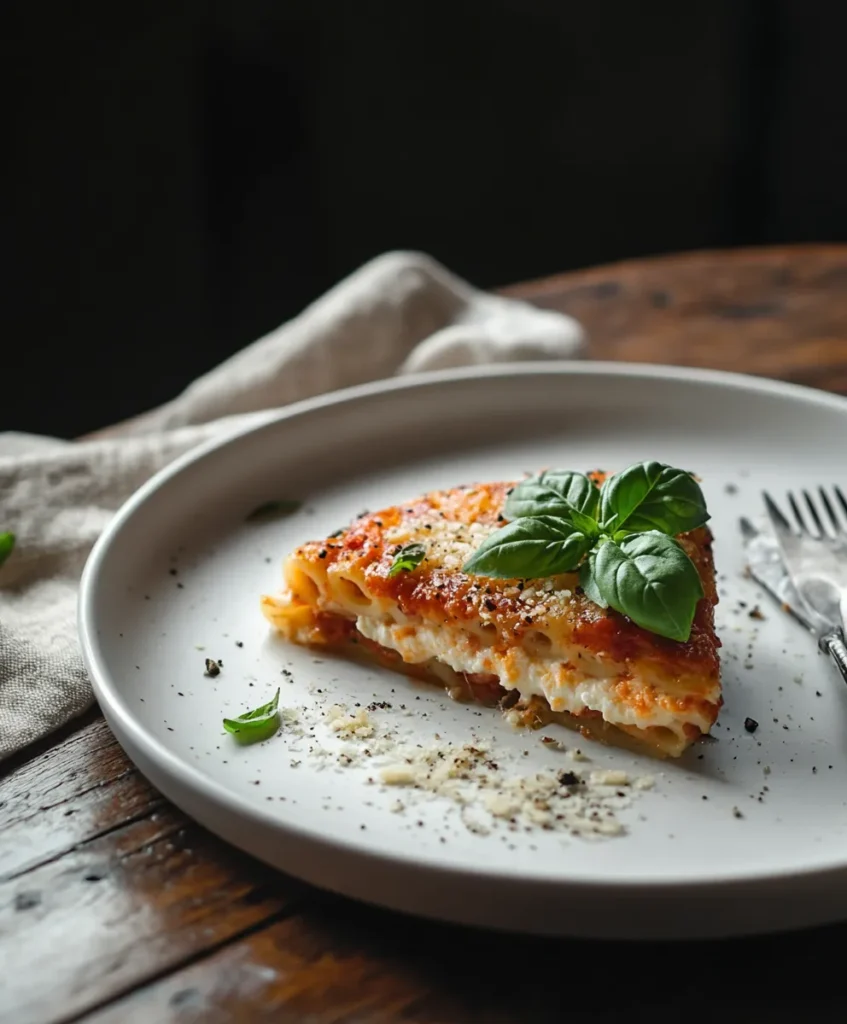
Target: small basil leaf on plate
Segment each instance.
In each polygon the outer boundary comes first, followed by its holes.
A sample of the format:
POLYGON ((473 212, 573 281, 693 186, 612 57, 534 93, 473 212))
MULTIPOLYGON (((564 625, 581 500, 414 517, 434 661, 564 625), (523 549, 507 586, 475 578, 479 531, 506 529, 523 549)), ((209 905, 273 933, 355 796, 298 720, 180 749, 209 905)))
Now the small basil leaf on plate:
POLYGON ((15 534, 11 532, 0 533, 0 567, 6 561, 11 554, 14 548, 16 539, 15 534))
POLYGON ((278 708, 280 689, 278 689, 273 699, 268 703, 234 718, 223 718, 223 728, 235 737, 238 742, 248 744, 262 741, 270 738, 278 732, 281 724, 281 720, 278 708))
POLYGON ((426 555, 426 550, 425 546, 419 543, 411 543, 401 547, 399 551, 395 554, 393 561, 388 571, 388 577, 393 577, 402 572, 409 572, 416 568, 422 562, 426 555))
POLYGON ((503 514, 508 520, 546 515, 568 518, 575 512, 581 514, 581 529, 590 522, 593 522, 599 499, 599 490, 586 475, 570 471, 556 470, 544 472, 521 482, 514 487, 504 503, 503 514))
POLYGON ((591 549, 595 540, 565 520, 551 516, 541 516, 530 518, 519 518, 488 536, 463 567, 465 573, 498 578, 521 579, 545 577, 575 570, 583 556, 591 549))
POLYGON ((628 535, 618 544, 610 540, 595 552, 591 560, 589 597, 596 590, 607 604, 646 630, 680 642, 688 641, 697 605, 704 593, 697 569, 675 539, 663 533, 653 531, 628 535))
POLYGON ((623 530, 630 532, 642 532, 657 530, 671 536, 691 530, 705 523, 709 518, 704 497, 698 484, 690 473, 653 461, 645 461, 607 479, 600 492, 600 518, 605 532, 613 534, 623 530))
POLYGON ((247 521, 254 521, 281 518, 291 515, 298 511, 302 506, 302 501, 296 500, 277 500, 264 503, 251 511, 246 518, 247 521))

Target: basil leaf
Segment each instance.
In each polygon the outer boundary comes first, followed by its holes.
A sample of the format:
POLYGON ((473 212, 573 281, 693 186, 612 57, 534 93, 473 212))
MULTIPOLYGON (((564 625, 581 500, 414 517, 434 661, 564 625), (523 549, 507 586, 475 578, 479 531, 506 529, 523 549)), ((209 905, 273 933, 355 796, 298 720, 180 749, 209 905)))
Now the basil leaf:
POLYGON ((599 499, 599 489, 585 474, 562 470, 543 472, 516 485, 504 503, 503 514, 509 520, 546 515, 572 519, 576 513, 580 521, 573 523, 584 531, 593 522, 599 499))
POLYGON ((387 574, 389 578, 397 575, 402 571, 407 572, 412 571, 422 562, 426 555, 426 550, 425 546, 419 543, 411 543, 401 547, 399 551, 395 554, 392 564, 387 574))
POLYGON ((301 508, 303 503, 298 500, 277 500, 264 503, 251 511, 246 517, 246 521, 256 521, 286 517, 295 513, 301 508))
POLYGON ((629 535, 618 544, 609 540, 595 552, 589 564, 590 579, 584 588, 589 595, 596 589, 607 604, 646 630, 683 643, 688 640, 697 604, 704 594, 701 581, 695 566, 675 539, 663 533, 651 531, 629 535))
POLYGON ((248 744, 262 741, 270 738, 278 732, 281 724, 281 720, 278 708, 280 689, 278 689, 273 699, 268 703, 232 719, 228 718, 223 718, 223 726, 226 731, 231 734, 241 743, 248 744))
POLYGON ((0 533, 0 567, 6 561, 11 554, 14 548, 16 539, 15 534, 11 532, 0 533))
POLYGON ((631 466, 626 470, 607 479, 600 492, 600 517, 604 531, 611 534, 624 530, 631 532, 644 532, 654 530, 673 536, 704 524, 709 518, 704 497, 698 484, 689 473, 654 461, 647 461, 631 466))
POLYGON ((596 541, 600 536, 600 526, 594 518, 576 509, 572 509, 565 518, 582 533, 596 541))
POLYGON ((236 720, 238 721, 252 721, 272 714, 277 711, 280 692, 282 692, 279 687, 273 699, 266 704, 245 713, 236 720))
POLYGON ((463 567, 463 572, 483 576, 512 579, 545 577, 575 570, 583 556, 591 549, 595 540, 564 520, 550 515, 528 518, 519 518, 491 534, 480 546, 463 567))
POLYGON ((595 568, 596 552, 591 552, 580 568, 580 584, 587 598, 602 608, 607 608, 608 604, 598 587, 595 578, 595 568))

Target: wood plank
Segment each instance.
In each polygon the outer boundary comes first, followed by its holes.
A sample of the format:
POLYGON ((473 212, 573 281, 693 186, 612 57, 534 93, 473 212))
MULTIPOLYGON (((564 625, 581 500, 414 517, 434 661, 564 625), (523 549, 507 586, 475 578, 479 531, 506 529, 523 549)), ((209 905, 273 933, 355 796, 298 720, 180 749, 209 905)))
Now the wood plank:
MULTIPOLYGON (((212 1024, 264 1020, 318 1024, 331 1021, 409 1020, 409 1008, 428 997, 433 989, 411 968, 380 961, 362 951, 361 941, 342 949, 336 935, 320 935, 299 917, 294 921, 278 921, 238 942, 227 945, 212 956, 133 994, 86 1019, 86 1024, 139 1024, 202 1021, 212 1024)), ((464 1020, 453 1012, 442 1020, 464 1020)))
POLYGON ((589 357, 595 359, 666 363, 760 374, 847 394, 847 247, 840 245, 701 252, 625 262, 562 275, 503 289, 503 293, 575 316, 586 328, 590 336, 589 357))
POLYGON ((229 848, 187 822, 176 809, 165 809, 77 846, 72 851, 0 884, 0 945, 3 968, 3 994, 0 1021, 47 1024, 81 1014, 287 911, 309 890, 229 848))
POLYGON ((14 877, 126 823, 143 817, 162 805, 164 800, 140 775, 117 744, 104 720, 99 718, 67 737, 64 741, 16 767, 0 784, 0 880, 14 877))
POLYGON ((102 718, 85 722, 52 747, 47 746, 29 760, 19 759, 0 784, 0 954, 4 975, 0 1020, 48 1022, 86 1011, 284 912, 307 890, 218 842, 164 801, 127 759, 102 718))
POLYGON ((512 936, 426 922, 323 896, 302 912, 260 930, 90 1016, 85 1024, 169 1024, 270 1021, 333 1024, 343 1021, 430 1024, 493 1024, 572 1021, 616 1021, 631 1017, 633 1006, 676 1016, 694 1000, 701 1011, 725 1011, 752 1000, 760 1020, 795 1020, 798 1002, 807 1011, 843 1000, 836 964, 845 929, 823 929, 799 935, 722 943, 622 943, 565 941, 512 936), (568 984, 568 976, 577 976, 578 984, 568 984), (755 965, 767 963, 766 975, 755 965))

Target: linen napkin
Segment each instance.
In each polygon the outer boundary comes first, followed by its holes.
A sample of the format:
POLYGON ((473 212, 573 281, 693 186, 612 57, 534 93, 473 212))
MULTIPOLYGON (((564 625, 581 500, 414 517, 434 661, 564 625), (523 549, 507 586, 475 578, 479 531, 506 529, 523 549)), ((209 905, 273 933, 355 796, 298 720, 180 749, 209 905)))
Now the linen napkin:
POLYGON ((96 538, 125 499, 150 476, 193 445, 272 415, 268 410, 335 389, 401 374, 460 366, 526 360, 578 357, 586 341, 581 327, 571 318, 476 290, 424 254, 397 252, 381 255, 351 275, 299 315, 195 381, 175 400, 109 432, 108 438, 73 442, 16 433, 0 433, 0 531, 16 534, 16 547, 0 570, 0 760, 82 713, 94 700, 78 647, 76 628, 77 585, 84 562, 96 538))

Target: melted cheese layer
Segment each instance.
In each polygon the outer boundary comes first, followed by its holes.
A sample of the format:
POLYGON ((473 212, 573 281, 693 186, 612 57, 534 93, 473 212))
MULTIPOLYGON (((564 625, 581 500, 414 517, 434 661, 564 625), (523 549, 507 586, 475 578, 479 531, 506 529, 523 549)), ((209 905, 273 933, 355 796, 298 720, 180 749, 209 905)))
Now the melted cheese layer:
MULTIPOLYGON (((660 679, 641 678, 634 680, 617 664, 601 659, 589 659, 578 649, 561 648, 549 656, 531 655, 518 646, 503 653, 480 647, 473 637, 446 624, 436 626, 425 624, 412 626, 379 621, 360 615, 355 625, 362 635, 386 648, 397 651, 406 663, 419 664, 434 658, 459 673, 497 675, 503 688, 517 690, 523 699, 538 696, 545 699, 553 711, 566 711, 577 715, 586 709, 600 713, 606 722, 638 728, 663 727, 681 735, 683 720, 707 732, 713 719, 704 706, 691 706, 682 717, 678 701, 662 692, 660 679), (617 688, 623 682, 630 692, 633 688, 650 690, 649 699, 644 702, 622 700, 617 688)), ((718 701, 719 693, 717 686, 713 693, 703 695, 705 700, 718 701)))

